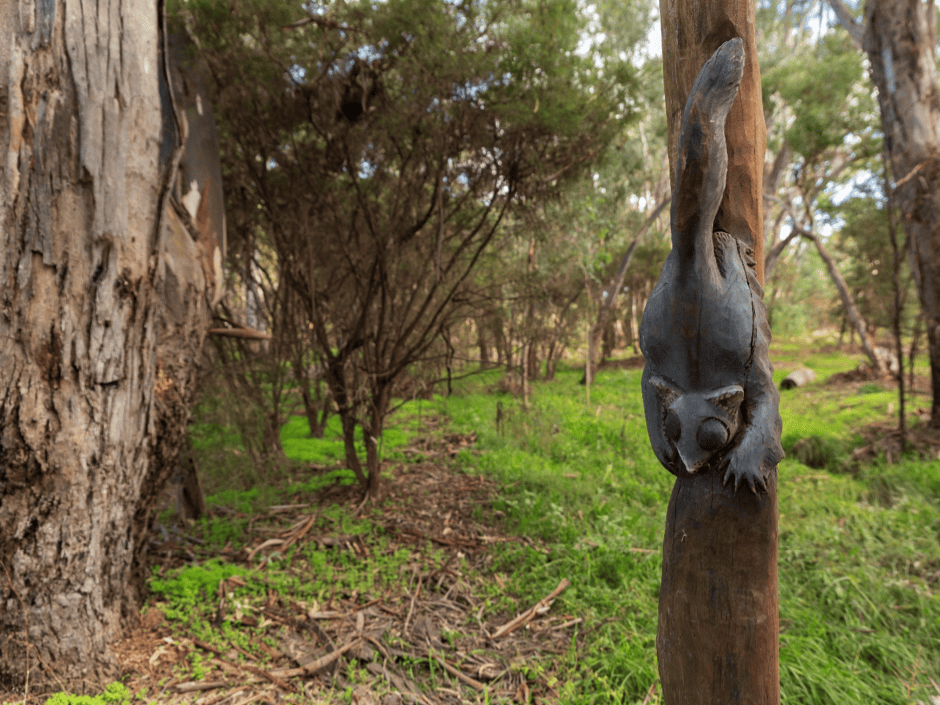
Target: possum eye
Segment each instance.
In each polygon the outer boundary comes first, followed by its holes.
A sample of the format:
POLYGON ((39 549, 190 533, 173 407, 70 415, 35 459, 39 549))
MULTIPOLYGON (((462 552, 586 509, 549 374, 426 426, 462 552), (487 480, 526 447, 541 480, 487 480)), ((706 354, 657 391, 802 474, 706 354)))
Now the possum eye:
POLYGON ((664 430, 666 435, 671 441, 675 443, 679 441, 681 434, 681 422, 677 414, 670 409, 667 413, 664 425, 664 430))
POLYGON ((729 439, 729 432, 727 427, 721 420, 714 418, 707 418, 701 422, 697 430, 696 439, 700 448, 707 451, 714 451, 719 449, 725 445, 729 439))

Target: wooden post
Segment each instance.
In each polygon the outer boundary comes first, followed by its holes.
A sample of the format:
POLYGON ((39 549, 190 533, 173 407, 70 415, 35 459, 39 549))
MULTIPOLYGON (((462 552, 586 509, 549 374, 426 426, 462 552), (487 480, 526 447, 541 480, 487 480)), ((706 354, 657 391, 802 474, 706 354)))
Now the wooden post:
POLYGON ((738 98, 731 109, 726 126, 729 165, 727 186, 716 220, 718 228, 733 235, 751 247, 755 254, 758 281, 763 285, 764 278, 762 182, 766 145, 766 130, 762 106, 760 74, 755 42, 756 26, 753 0, 660 0, 665 94, 669 134, 671 177, 675 177, 676 147, 682 114, 692 86, 701 68, 712 54, 727 40, 737 37, 743 40, 746 60, 738 98))
MULTIPOLYGON (((762 243, 760 162, 749 161, 753 170, 742 176, 742 162, 733 158, 735 99, 742 100, 748 74, 747 47, 740 37, 721 43, 690 85, 680 127, 674 126, 670 109, 670 133, 677 135, 671 224, 673 247, 644 313, 639 341, 647 361, 642 384, 649 438, 659 460, 677 478, 670 501, 665 529, 657 650, 665 705, 779 705, 777 562, 777 464, 781 458, 779 400, 769 361, 770 332, 758 277, 761 258, 750 246, 762 243), (747 193, 758 202, 746 202, 747 193)), ((670 17, 663 2, 664 50, 675 33, 699 32, 699 48, 736 35, 730 19, 709 30, 710 15, 670 17)), ((668 51, 664 51, 668 101, 670 76, 686 75, 669 66, 668 51)))

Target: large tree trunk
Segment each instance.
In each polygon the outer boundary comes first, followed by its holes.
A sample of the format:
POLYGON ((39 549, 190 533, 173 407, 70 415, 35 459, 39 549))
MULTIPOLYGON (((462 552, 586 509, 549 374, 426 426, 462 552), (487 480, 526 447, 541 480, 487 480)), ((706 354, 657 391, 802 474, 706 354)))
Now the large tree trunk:
POLYGON ((3 244, 0 331, 0 566, 0 687, 16 687, 28 672, 36 689, 89 688, 116 674, 111 644, 120 636, 124 618, 136 613, 148 520, 158 493, 173 469, 185 430, 194 358, 208 324, 205 293, 214 274, 211 242, 198 243, 179 217, 171 223, 168 184, 178 171, 179 150, 171 149, 161 157, 160 26, 158 8, 147 0, 120 0, 97 6, 75 0, 35 3, 0 2, 0 25, 8 30, 0 41, 0 103, 6 107, 0 141, 3 151, 0 215, 3 244))
POLYGON ((878 89, 883 131, 894 177, 897 183, 896 199, 905 229, 910 239, 912 267, 926 321, 933 395, 931 426, 940 428, 940 97, 934 52, 935 34, 935 3, 918 0, 869 0, 866 5, 863 47, 869 59, 871 76, 878 89))

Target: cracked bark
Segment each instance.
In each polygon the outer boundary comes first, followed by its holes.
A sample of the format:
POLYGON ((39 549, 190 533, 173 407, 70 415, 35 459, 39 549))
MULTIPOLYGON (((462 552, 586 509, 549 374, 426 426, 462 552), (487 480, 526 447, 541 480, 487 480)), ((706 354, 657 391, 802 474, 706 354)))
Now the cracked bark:
POLYGON ((89 690, 116 674, 111 645, 120 636, 125 620, 136 613, 147 522, 158 492, 171 471, 185 427, 193 361, 207 326, 207 279, 191 234, 174 231, 171 219, 162 219, 159 187, 164 166, 160 157, 161 112, 158 11, 149 0, 122 0, 103 5, 71 0, 36 3, 0 2, 0 25, 9 29, 0 43, 0 86, 0 184, 0 233, 4 255, 0 266, 0 554, 0 689, 18 687, 28 670, 32 688, 89 690), (170 293, 186 303, 176 309, 163 303, 170 293))
POLYGON ((842 0, 829 0, 839 22, 868 57, 870 76, 877 89, 885 146, 896 185, 895 197, 900 209, 903 226, 911 244, 910 259, 927 329, 932 391, 931 426, 940 429, 940 157, 940 97, 934 49, 936 35, 934 2, 915 0, 867 0, 863 23, 856 21, 842 0))

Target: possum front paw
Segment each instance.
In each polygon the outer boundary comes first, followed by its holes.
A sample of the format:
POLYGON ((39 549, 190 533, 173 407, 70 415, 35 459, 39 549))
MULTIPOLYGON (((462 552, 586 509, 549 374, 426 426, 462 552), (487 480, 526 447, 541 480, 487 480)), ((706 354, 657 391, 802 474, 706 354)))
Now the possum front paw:
POLYGON ((762 491, 767 491, 767 479, 773 468, 766 467, 766 451, 761 445, 754 442, 754 437, 746 435, 738 446, 731 451, 723 466, 725 470, 723 480, 725 486, 733 478, 735 492, 745 481, 755 495, 759 487, 762 491))

